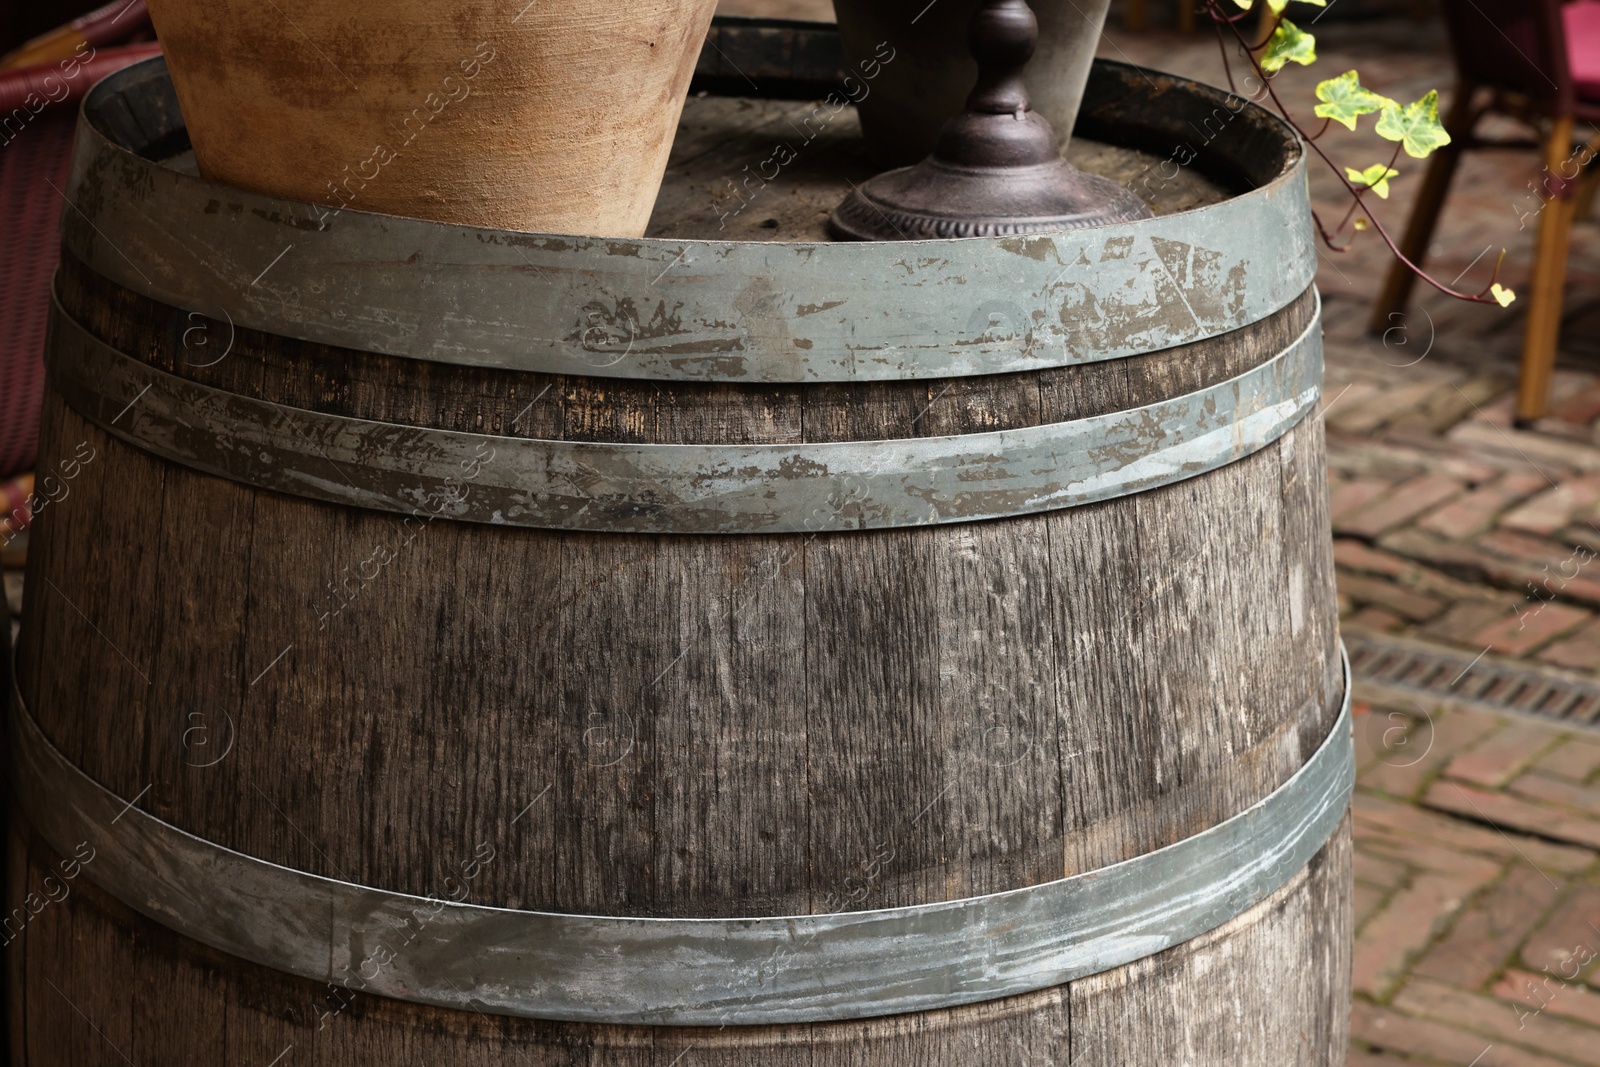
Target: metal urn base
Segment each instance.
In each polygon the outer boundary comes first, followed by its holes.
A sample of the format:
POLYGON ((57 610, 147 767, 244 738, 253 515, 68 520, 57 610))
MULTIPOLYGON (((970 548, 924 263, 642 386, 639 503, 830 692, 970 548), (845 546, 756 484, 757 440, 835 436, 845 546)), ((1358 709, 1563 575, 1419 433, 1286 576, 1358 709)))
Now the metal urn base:
POLYGON ((1149 217, 1151 213, 1138 197, 1114 181, 1080 171, 1061 160, 1029 167, 975 168, 952 165, 934 156, 915 166, 887 172, 858 187, 833 211, 829 226, 837 237, 859 240, 911 240, 1012 235, 1107 224, 1149 217))
POLYGON ((1079 171, 1060 158, 1058 141, 1047 120, 1033 112, 1020 75, 1035 46, 1038 21, 1025 0, 990 0, 974 12, 970 31, 971 49, 979 67, 978 80, 964 112, 945 124, 932 156, 913 166, 883 173, 854 188, 830 217, 830 229, 839 238, 861 240, 907 240, 1023 234, 1129 221, 1152 215, 1137 195, 1114 181, 1079 171))

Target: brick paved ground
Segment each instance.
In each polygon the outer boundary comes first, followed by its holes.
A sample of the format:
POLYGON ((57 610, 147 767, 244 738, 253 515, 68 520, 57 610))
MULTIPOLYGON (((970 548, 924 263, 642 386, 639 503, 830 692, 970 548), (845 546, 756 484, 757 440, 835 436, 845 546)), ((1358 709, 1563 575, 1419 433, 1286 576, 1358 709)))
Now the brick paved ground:
MULTIPOLYGON (((1427 292, 1384 339, 1363 332, 1388 255, 1369 232, 1349 254, 1325 253, 1317 279, 1324 298, 1328 369, 1324 400, 1341 613, 1346 629, 1403 635, 1501 659, 1594 675, 1600 672, 1600 363, 1600 226, 1577 226, 1553 415, 1527 431, 1510 427, 1523 302, 1508 310, 1464 305, 1427 292)), ((1358 685, 1358 749, 1364 757, 1355 800, 1357 912, 1350 1067, 1440 1064, 1483 1067, 1600 1064, 1600 729, 1575 731, 1458 705, 1443 707, 1358 685)), ((1529 152, 1474 153, 1464 164, 1431 251, 1441 279, 1481 288, 1501 247, 1508 249, 1504 277, 1525 289, 1533 228, 1518 226, 1537 167, 1529 152)), ((1399 20, 1321 30, 1316 74, 1289 73, 1280 84, 1287 98, 1307 100, 1315 80, 1356 66, 1378 91, 1409 100, 1451 82, 1438 30, 1399 20)), ((1220 68, 1214 41, 1155 34, 1134 37, 1112 30, 1100 53, 1216 81, 1220 68)), ((1380 218, 1399 231, 1421 168, 1405 161, 1380 218)), ((1364 167, 1373 141, 1335 129, 1329 151, 1364 167)), ((1327 173, 1313 172, 1313 199, 1321 206, 1339 202, 1327 173)))
MULTIPOLYGON (((1362 234, 1350 253, 1324 252, 1317 281, 1323 294, 1328 368, 1324 399, 1342 613, 1348 628, 1413 636, 1476 652, 1593 674, 1600 671, 1600 427, 1600 226, 1589 220, 1575 228, 1562 349, 1551 415, 1529 430, 1513 429, 1510 419, 1525 300, 1507 310, 1462 304, 1419 286, 1420 300, 1381 338, 1364 333, 1372 299, 1390 260, 1374 233, 1362 234)), ((1535 216, 1527 185, 1539 172, 1531 151, 1472 152, 1463 164, 1435 240, 1430 262, 1440 280, 1478 290, 1502 247, 1507 250, 1504 280, 1525 292, 1535 216)), ((1365 83, 1397 98, 1412 99, 1433 86, 1448 92, 1452 80, 1439 28, 1398 20, 1318 27, 1320 60, 1311 71, 1289 70, 1275 84, 1285 100, 1309 104, 1315 80, 1358 67, 1365 83)), ((1100 52, 1218 82, 1221 67, 1214 39, 1160 34, 1133 36, 1112 30, 1100 52)), ((1366 125, 1353 135, 1336 126, 1321 143, 1339 161, 1363 167, 1382 153, 1366 125)), ((1402 228, 1423 167, 1402 156, 1401 175, 1378 216, 1397 233, 1402 228)), ((1313 198, 1324 216, 1336 214, 1342 193, 1320 164, 1312 170, 1313 198)), ((1508 125, 1491 131, 1506 137, 1518 131, 1508 125)))
POLYGON ((1562 727, 1465 708, 1395 711, 1358 702, 1356 728, 1362 764, 1355 801, 1357 931, 1350 1064, 1365 1067, 1408 1064, 1553 1067, 1558 1064, 1600 1064, 1600 842, 1600 732, 1573 733, 1562 727))
MULTIPOLYGON (((1575 234, 1562 359, 1552 416, 1530 430, 1511 429, 1509 416, 1523 301, 1504 312, 1427 295, 1382 339, 1367 338, 1362 327, 1388 256, 1370 233, 1349 254, 1324 254, 1318 281, 1325 300, 1328 370, 1325 405, 1341 606, 1346 628, 1395 634, 1594 677, 1600 670, 1600 413, 1600 226, 1581 222, 1575 234)), ((1351 1067, 1447 1064, 1462 1067, 1547 1067, 1600 1064, 1600 730, 1581 731, 1458 705, 1424 703, 1357 685, 1357 735, 1363 761, 1355 800, 1357 936, 1351 1067)), ((1432 252, 1438 275, 1477 289, 1501 246, 1507 248, 1506 281, 1524 289, 1533 231, 1519 222, 1537 168, 1529 152, 1478 153, 1465 163, 1432 252)), ((1408 100, 1450 82, 1438 28, 1395 21, 1318 27, 1320 60, 1313 74, 1290 69, 1277 85, 1288 99, 1308 102, 1314 81, 1356 66, 1377 90, 1408 100)), ((1100 53, 1215 81, 1221 73, 1213 38, 1110 31, 1100 53)), ((1347 134, 1336 126, 1325 143, 1344 163, 1378 162, 1371 133, 1347 134)), ((831 18, 826 0, 739 0, 738 8, 805 17, 831 18)), ((1382 218, 1399 230, 1421 170, 1405 160, 1382 218)), ((1337 187, 1323 170, 1313 170, 1313 198, 1322 205, 1338 204, 1337 187)))
MULTIPOLYGON (((1600 463, 1600 226, 1590 220, 1576 226, 1567 290, 1566 319, 1552 415, 1529 431, 1511 429, 1510 416, 1525 298, 1508 309, 1463 304, 1421 287, 1413 309, 1376 339, 1364 333, 1370 305, 1391 258, 1374 233, 1360 235, 1349 253, 1323 252, 1317 280, 1323 296, 1328 367, 1325 397, 1342 612, 1349 628, 1411 636, 1479 652, 1592 674, 1600 672, 1600 463)), ((1525 295, 1537 206, 1528 189, 1539 173, 1536 156, 1528 149, 1472 152, 1462 164, 1428 261, 1439 279, 1473 291, 1482 288, 1502 247, 1507 253, 1502 278, 1525 295)), ((1273 84, 1282 98, 1309 118, 1315 81, 1355 67, 1376 90, 1408 102, 1437 87, 1448 102, 1452 80, 1441 26, 1398 18, 1370 22, 1318 24, 1318 64, 1308 70, 1291 65, 1273 84)), ((1224 84, 1225 79, 1213 35, 1127 34, 1114 13, 1099 54, 1224 84)), ((1356 134, 1335 125, 1319 142, 1337 162, 1362 167, 1388 156, 1366 119, 1356 134)), ((1378 217, 1398 236, 1424 165, 1402 156, 1390 197, 1378 217)), ((725 9, 831 19, 828 0, 724 0, 725 9)), ((1342 190, 1325 166, 1312 161, 1312 196, 1325 218, 1343 214, 1342 190)), ((1508 138, 1524 131, 1502 122, 1483 126, 1484 133, 1508 138)), ((1154 0, 1152 21, 1170 20, 1171 3, 1154 0)))

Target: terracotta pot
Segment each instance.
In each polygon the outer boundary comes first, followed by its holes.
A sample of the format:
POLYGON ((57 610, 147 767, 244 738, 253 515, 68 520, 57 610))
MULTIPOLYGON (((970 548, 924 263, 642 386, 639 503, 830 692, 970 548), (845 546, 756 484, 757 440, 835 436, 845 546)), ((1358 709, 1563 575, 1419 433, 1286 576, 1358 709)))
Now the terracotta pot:
MULTIPOLYGON (((895 51, 872 84, 871 90, 858 104, 870 158, 885 167, 910 165, 931 153, 943 123, 961 111, 976 79, 976 66, 968 50, 968 23, 981 0, 848 0, 833 0, 849 70, 887 53, 884 43, 895 51)), ((1034 0, 1031 4, 1039 23, 1039 43, 1024 75, 1034 110, 1051 123, 1065 151, 1108 10, 1110 0, 1034 0)))
POLYGON ((151 15, 166 53, 202 175, 264 193, 348 208, 499 228, 608 236, 642 236, 655 199, 687 89, 716 0, 393 0, 379 5, 356 0, 151 0, 151 15))

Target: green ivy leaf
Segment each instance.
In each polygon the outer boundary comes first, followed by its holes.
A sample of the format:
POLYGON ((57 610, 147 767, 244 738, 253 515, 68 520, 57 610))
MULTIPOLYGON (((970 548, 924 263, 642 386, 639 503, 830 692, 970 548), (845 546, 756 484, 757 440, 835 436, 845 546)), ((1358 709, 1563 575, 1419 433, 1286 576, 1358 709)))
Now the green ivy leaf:
POLYGON ((1282 19, 1274 31, 1260 60, 1261 69, 1274 73, 1291 61, 1307 66, 1316 60, 1314 36, 1301 30, 1287 19, 1282 19))
POLYGON ((1358 116, 1381 110, 1387 105, 1393 106, 1395 102, 1360 85, 1357 70, 1350 70, 1337 77, 1323 81, 1316 87, 1316 98, 1323 102, 1314 107, 1315 116, 1340 122, 1352 131, 1356 129, 1358 116))
MULTIPOLYGON (((1267 0, 1268 5, 1273 13, 1281 15, 1288 6, 1290 0, 1267 0)), ((1299 0, 1312 6, 1326 7, 1326 0, 1299 0)))
POLYGON ((1238 6, 1248 11, 1253 6, 1254 0, 1235 0, 1238 6))
POLYGON ((1502 308, 1509 306, 1516 299, 1516 295, 1513 290, 1503 287, 1500 284, 1496 283, 1491 286, 1490 293, 1502 308))
POLYGON ((1388 198, 1388 180, 1398 176, 1398 171, 1383 164, 1375 164, 1361 171, 1346 166, 1346 175, 1352 184, 1370 188, 1381 198, 1388 198))
POLYGON ((1422 99, 1403 107, 1392 101, 1386 101, 1375 127, 1376 134, 1392 141, 1400 142, 1408 155, 1417 158, 1425 158, 1434 150, 1450 143, 1451 139, 1439 120, 1437 90, 1431 90, 1422 99))

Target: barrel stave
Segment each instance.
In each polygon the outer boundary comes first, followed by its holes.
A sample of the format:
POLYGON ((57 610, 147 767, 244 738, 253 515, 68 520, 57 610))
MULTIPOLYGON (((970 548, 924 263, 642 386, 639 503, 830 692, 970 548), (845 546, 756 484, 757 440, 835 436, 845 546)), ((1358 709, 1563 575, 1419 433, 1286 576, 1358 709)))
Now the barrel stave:
MULTIPOLYGON (((29 927, 30 951, 6 953, 12 974, 47 992, 46 977, 70 997, 28 998, 27 1062, 109 1067, 127 1063, 108 1041, 139 1064, 267 1063, 291 1046, 303 1062, 502 1063, 509 1059, 529 1067, 682 1067, 686 1064, 740 1067, 755 1058, 771 1067, 857 1067, 864 1063, 943 1065, 969 1060, 1034 1067, 1119 1067, 1180 1062, 1237 1064, 1241 1067, 1322 1067, 1346 1048, 1347 1018, 1325 1006, 1348 999, 1351 849, 1348 819, 1305 869, 1278 892, 1217 930, 1134 963, 1060 987, 963 1007, 875 1019, 765 1027, 645 1028, 544 1021, 444 1010, 351 992, 236 960, 173 934, 78 878, 68 899, 45 908, 29 927), (1272 975, 1267 995, 1255 999, 1217 978, 1224 973, 1272 975), (105 1041, 82 1020, 92 1018, 105 1041)), ((38 885, 59 858, 41 841, 11 834, 16 883, 38 885)))
POLYGON ((297 869, 418 894, 431 893, 485 841, 499 856, 473 883, 474 900, 506 906, 623 914, 775 914, 834 910, 869 898, 877 907, 948 899, 1064 876, 1164 845, 1248 807, 1300 765, 1302 737, 1323 737, 1337 697, 1326 545, 1275 536, 1315 521, 1320 502, 1307 483, 1285 498, 1278 456, 1318 433, 1310 426, 1221 471, 1124 501, 972 526, 772 538, 584 537, 427 522, 329 508, 169 468, 80 423, 124 483, 148 490, 120 497, 108 484, 91 510, 62 507, 40 542, 74 547, 85 558, 38 563, 74 576, 74 602, 130 660, 92 670, 105 650, 73 606, 40 596, 22 651, 24 691, 49 735, 96 778, 128 798, 150 785, 155 812, 202 837, 297 869), (133 574, 150 589, 134 597, 92 546, 89 526, 133 524, 155 486, 163 509, 198 521, 161 524, 133 574), (182 733, 196 710, 236 724, 236 749, 218 769, 187 766, 182 733), (374 583, 357 580, 376 544, 395 554, 374 583), (66 675, 90 682, 48 700, 49 680, 66 675), (538 795, 537 818, 508 822, 538 795), (295 827, 320 827, 314 847, 295 827), (196 559, 226 579, 209 584, 196 559))
MULTIPOLYGON (((1341 697, 1320 422, 1309 419, 1240 461, 1170 486, 1082 507, 957 525, 750 536, 594 534, 482 525, 345 508, 241 485, 153 458, 91 425, 49 392, 42 455, 83 444, 98 458, 37 524, 19 672, 30 711, 70 760, 119 795, 206 840, 296 869, 391 890, 513 908, 643 917, 776 915, 917 905, 1038 884, 1161 848, 1245 810, 1286 780, 1328 737, 1341 697)), ((963 1007, 856 1021, 758 1027, 665 1028, 511 1019, 366 995, 242 962, 173 934, 81 879, 72 897, 35 918, 17 962, 33 1063, 123 1062, 83 1027, 79 1007, 139 1063, 269 1062, 289 1048, 337 1063, 738 1064, 1154 1063, 1318 1064, 1343 1053, 1350 925, 1348 823, 1276 894, 1214 931, 1136 962, 1051 989, 963 1007), (1252 975, 1223 996, 1217 974, 1252 975)), ((63 309, 105 342, 169 373, 293 409, 414 426, 561 441, 742 444, 921 439, 1030 427, 1138 407, 1228 380, 1276 355, 1315 320, 1311 290, 1258 321, 1187 345, 1053 369, 946 379, 755 383, 607 378, 633 339, 607 335, 586 375, 439 363, 291 339, 155 301, 90 269, 95 236, 71 220, 57 288, 63 309)), ((1240 321, 1241 284, 1197 246, 1158 240, 1144 283, 1156 305, 1115 304, 1109 316, 1069 285, 1060 315, 1083 345, 1187 334, 1188 323, 1240 321)), ((1157 153, 1102 160, 1134 171, 1168 151, 1169 117, 1141 104, 1144 87, 1126 71, 1095 84, 1139 97, 1087 107, 1157 153)), ((1249 150, 1244 185, 1291 189, 1294 150, 1275 121, 1248 108, 1233 128, 1249 150)), ((736 301, 747 343, 774 357, 815 305, 782 317, 770 283, 752 277, 736 301)), ((843 126, 790 178, 801 192, 780 225, 803 221, 849 170, 843 126)), ((1051 333, 1000 304, 979 307, 958 343, 1032 345, 1051 333)), ((603 296, 660 292, 628 257, 574 242, 562 278, 603 260, 603 296)), ((703 238, 701 190, 679 180, 656 232, 703 238)), ((1033 278, 1053 242, 1002 248, 993 269, 1033 278)), ((21 826, 29 859, 12 899, 57 858, 21 826)), ((1217 203, 1227 191, 1187 170, 1184 207, 1217 203)), ((268 274, 261 284, 288 308, 306 295, 268 274)), ((954 269, 937 275, 941 301, 970 281, 954 269)), ((1181 111, 1194 91, 1156 75, 1181 111)), ((493 251, 472 277, 508 276, 493 251)), ((673 315, 668 301, 623 319, 673 315)), ((857 500, 847 478, 833 504, 857 500)), ((899 358, 866 345, 861 360, 899 358)))

